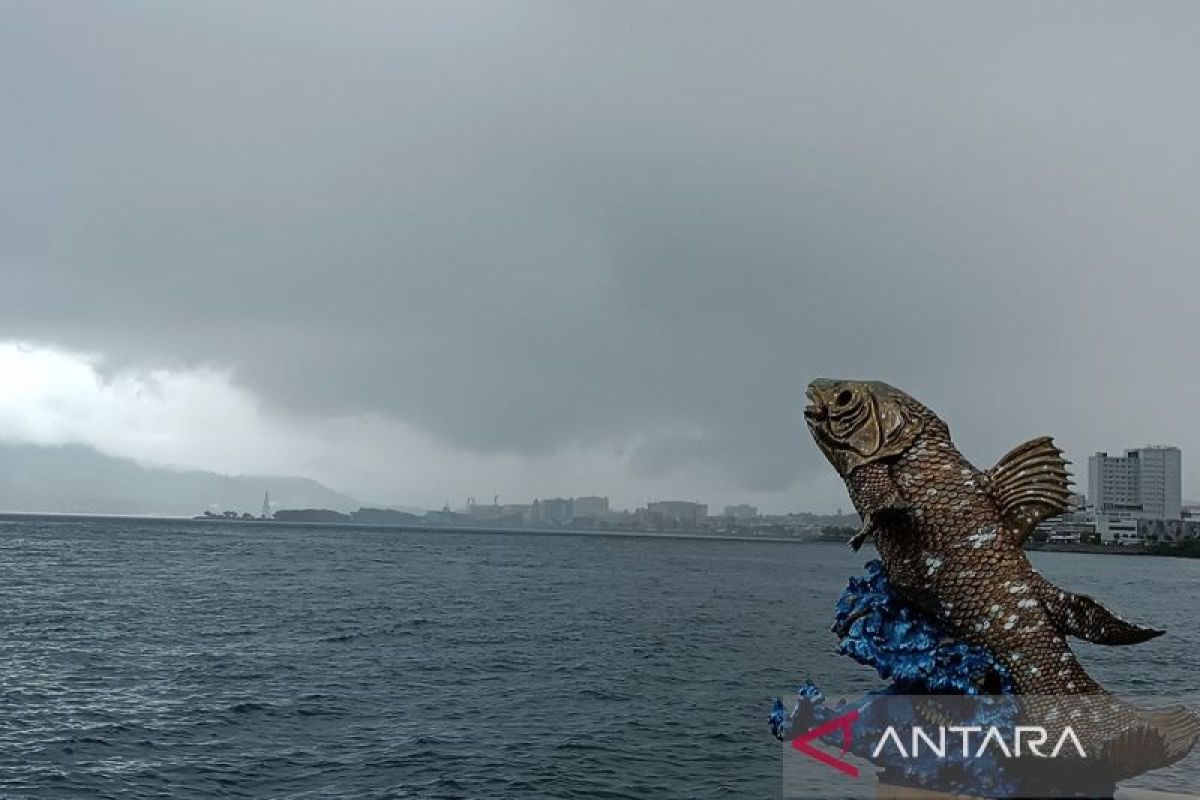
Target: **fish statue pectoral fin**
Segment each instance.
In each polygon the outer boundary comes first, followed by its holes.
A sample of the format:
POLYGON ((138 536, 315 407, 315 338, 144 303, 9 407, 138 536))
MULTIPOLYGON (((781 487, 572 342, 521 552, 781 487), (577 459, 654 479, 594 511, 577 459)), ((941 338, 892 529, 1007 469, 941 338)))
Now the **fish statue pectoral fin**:
POLYGON ((857 552, 868 538, 877 534, 887 521, 894 519, 911 508, 911 504, 896 495, 889 503, 881 508, 864 513, 862 528, 849 540, 848 545, 852 551, 857 552))
POLYGON ((861 547, 868 537, 872 535, 870 524, 865 522, 863 528, 852 537, 848 542, 848 546, 852 552, 858 552, 861 547))
POLYGON ((862 528, 848 541, 848 547, 854 552, 858 552, 865 541, 870 537, 874 535, 876 527, 876 512, 866 512, 863 516, 862 528))
POLYGON ((998 506, 1005 523, 1005 528, 1016 533, 1014 544, 1021 546, 1040 522, 1068 511, 1071 488, 1071 475, 1061 450, 1055 446, 1051 437, 1038 437, 1018 446, 1002 457, 995 467, 982 473, 981 481, 998 506))
POLYGON ((1142 626, 1126 621, 1090 597, 1061 590, 1048 583, 1040 591, 1040 599, 1051 619, 1061 633, 1099 644, 1116 646, 1140 643, 1162 635, 1165 631, 1142 626))

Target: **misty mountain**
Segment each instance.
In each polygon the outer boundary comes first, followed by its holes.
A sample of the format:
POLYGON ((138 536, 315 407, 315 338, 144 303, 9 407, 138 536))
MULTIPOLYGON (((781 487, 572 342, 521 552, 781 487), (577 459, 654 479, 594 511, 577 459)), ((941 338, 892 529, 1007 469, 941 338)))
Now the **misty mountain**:
POLYGON ((72 513, 192 515, 208 510, 232 510, 260 513, 264 492, 269 490, 274 508, 297 508, 314 507, 349 511, 359 507, 359 502, 308 478, 268 476, 236 476, 139 464, 132 460, 110 457, 83 445, 50 446, 0 443, 0 511, 72 513))

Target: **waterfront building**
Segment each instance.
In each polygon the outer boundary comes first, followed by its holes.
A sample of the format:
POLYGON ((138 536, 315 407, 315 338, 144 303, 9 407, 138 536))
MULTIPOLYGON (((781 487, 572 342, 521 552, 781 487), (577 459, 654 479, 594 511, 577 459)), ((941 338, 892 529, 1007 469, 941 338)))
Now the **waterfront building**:
POLYGON ((505 516, 504 507, 495 502, 492 504, 484 504, 471 502, 468 506, 468 511, 469 515, 473 520, 491 522, 497 521, 505 516))
POLYGON ((1089 458, 1088 494, 1097 516, 1106 515, 1118 518, 1177 519, 1181 518, 1181 452, 1178 447, 1154 446, 1127 450, 1123 456, 1110 456, 1105 452, 1098 452, 1089 458))
POLYGON ((1045 520, 1037 526, 1039 538, 1051 543, 1085 543, 1094 541, 1097 531, 1095 522, 1087 511, 1080 507, 1074 507, 1062 514, 1045 520))
POLYGON ((1138 545, 1157 543, 1178 542, 1185 540, 1200 538, 1200 520, 1181 519, 1113 517, 1106 515, 1097 517, 1096 529, 1103 544, 1138 545))
POLYGON ((1177 542, 1186 539, 1200 538, 1200 520, 1188 519, 1138 519, 1138 532, 1143 541, 1150 542, 1177 542))
POLYGON ((758 508, 754 506, 746 504, 725 506, 724 511, 724 516, 736 519, 755 519, 758 515, 758 508))
POLYGON ((532 520, 532 514, 533 506, 529 504, 505 504, 501 506, 502 512, 501 518, 507 521, 522 524, 526 524, 532 520))
POLYGON ((1144 540, 1139 530, 1137 519, 1131 517, 1127 514, 1101 514, 1097 513, 1095 521, 1095 530, 1102 544, 1127 546, 1144 544, 1144 540))
POLYGON ((587 518, 598 519, 609 515, 609 497, 584 496, 574 498, 572 502, 572 518, 587 518))
POLYGON ((573 502, 571 498, 559 498, 544 499, 537 503, 538 509, 537 521, 548 523, 563 523, 569 521, 573 516, 573 502))
POLYGON ((646 508, 647 516, 652 520, 665 527, 675 527, 687 529, 696 529, 701 528, 707 517, 708 505, 687 501, 657 501, 648 503, 646 508))

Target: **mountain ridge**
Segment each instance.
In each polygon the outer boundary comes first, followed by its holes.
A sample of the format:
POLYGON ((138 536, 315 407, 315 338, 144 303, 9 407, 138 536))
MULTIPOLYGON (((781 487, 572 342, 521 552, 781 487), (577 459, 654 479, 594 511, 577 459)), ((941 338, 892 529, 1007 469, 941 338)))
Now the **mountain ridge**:
POLYGON ((295 476, 227 475, 201 470, 146 464, 130 459, 107 455, 83 444, 48 445, 0 442, 0 510, 15 512, 76 513, 189 516, 208 510, 222 511, 227 509, 259 514, 264 493, 270 491, 273 508, 321 507, 351 512, 361 505, 357 500, 309 478, 295 476))

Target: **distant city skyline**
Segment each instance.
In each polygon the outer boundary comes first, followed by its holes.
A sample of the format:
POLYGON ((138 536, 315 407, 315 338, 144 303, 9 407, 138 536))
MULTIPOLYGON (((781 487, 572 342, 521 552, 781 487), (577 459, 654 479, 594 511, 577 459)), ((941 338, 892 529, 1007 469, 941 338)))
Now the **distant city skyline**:
MULTIPOLYGON (((592 511, 587 511, 588 504, 599 503, 613 511, 633 511, 661 501, 680 501, 702 504, 712 510, 710 516, 721 514, 734 517, 751 517, 759 513, 767 515, 782 515, 796 513, 836 514, 851 504, 844 494, 828 507, 808 505, 798 498, 791 502, 781 502, 764 507, 745 502, 721 504, 713 502, 698 492, 688 492, 677 495, 646 495, 628 503, 592 492, 576 495, 565 493, 554 496, 533 494, 506 496, 493 494, 485 505, 496 503, 511 510, 529 506, 535 502, 555 501, 569 503, 583 501, 584 515, 597 513, 594 505, 592 511)), ((1161 473, 1180 486, 1186 460, 1179 449, 1172 446, 1153 446, 1140 448, 1127 448, 1125 456, 1109 456, 1100 450, 1088 459, 1088 475, 1075 475, 1075 489, 1081 496, 1086 495, 1091 505, 1097 496, 1094 486, 1096 457, 1103 454, 1108 461, 1117 464, 1128 463, 1128 454, 1145 451, 1149 453, 1164 451, 1175 455, 1170 461, 1171 470, 1161 473)), ((398 502, 386 497, 363 497, 355 498, 344 493, 337 494, 337 487, 326 484, 324 490, 344 498, 334 506, 347 511, 355 506, 396 508, 413 512, 439 510, 445 507, 465 512, 475 497, 468 497, 457 503, 446 500, 431 504, 402 500, 398 502)), ((262 490, 269 489, 272 481, 309 478, 303 475, 275 477, 241 473, 216 473, 228 475, 261 487, 254 503, 243 501, 236 505, 239 512, 255 514, 261 513, 262 490)), ((1197 503, 1180 489, 1173 489, 1168 493, 1160 486, 1147 496, 1173 497, 1171 508, 1197 503)), ((97 507, 110 512, 122 510, 140 513, 152 507, 128 501, 122 507, 118 498, 124 492, 118 492, 111 498, 117 505, 109 503, 97 507)), ((215 499, 202 505, 210 510, 220 510, 231 504, 231 499, 215 499)), ((9 507, 10 510, 55 510, 50 506, 32 506, 27 503, 9 507)), ((203 509, 185 503, 176 507, 177 513, 188 513, 203 509)), ((1151 508, 1145 516, 1172 515, 1170 511, 1151 508)), ((48 497, 53 494, 53 485, 48 485, 39 490, 48 497)), ((95 463, 118 464, 115 460, 94 459, 95 463)), ((58 451, 59 447, 42 445, 47 453, 58 451)), ((17 474, 27 471, 15 465, 10 471, 17 474)), ((0 447, 21 448, 29 445, 5 445, 0 441, 0 447)), ((1139 499, 1122 501, 1129 505, 1142 503, 1139 499)), ((1134 476, 1135 492, 1143 490, 1134 476)), ((162 508, 161 503, 154 499, 153 508, 162 508)), ((0 498, 4 484, 0 480, 0 498)), ((403 494, 398 491, 392 493, 392 497, 403 494)), ((147 468, 155 465, 143 463, 147 468)), ((273 506, 280 506, 273 501, 273 506)))
MULTIPOLYGON (((1183 460, 1181 448, 1172 445, 1148 445, 1140 447, 1125 448, 1123 456, 1110 456, 1107 451, 1096 451, 1088 457, 1086 475, 1073 477, 1074 497, 1099 513, 1139 516, 1148 519, 1179 519, 1184 508, 1194 502, 1185 498, 1182 489, 1183 460)), ((564 516, 569 516, 571 505, 582 499, 588 501, 602 501, 605 514, 609 508, 609 497, 561 498, 535 498, 532 503, 547 502, 561 504, 564 516)), ((752 518, 759 515, 759 507, 746 503, 725 505, 720 515, 735 518, 752 518)), ((641 507, 668 506, 694 506, 706 510, 711 506, 698 500, 649 500, 641 507)), ((794 509, 770 512, 778 515, 814 509, 794 509)), ((498 494, 493 501, 500 507, 510 509, 529 506, 500 505, 498 494)), ((463 511, 470 511, 473 498, 469 498, 463 511)), ((839 504, 835 513, 841 515, 845 504, 839 504)), ((822 509, 815 513, 830 513, 822 509)), ((620 511, 633 511, 632 507, 620 511)))

